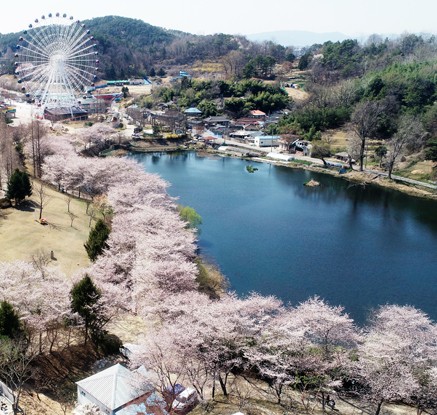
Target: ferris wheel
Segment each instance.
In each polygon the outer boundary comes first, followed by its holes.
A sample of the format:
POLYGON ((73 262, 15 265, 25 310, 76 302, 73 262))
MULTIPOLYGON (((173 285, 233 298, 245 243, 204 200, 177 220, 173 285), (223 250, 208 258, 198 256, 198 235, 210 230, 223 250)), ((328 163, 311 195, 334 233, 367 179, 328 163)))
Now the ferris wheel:
POLYGON ((22 89, 28 99, 45 108, 64 107, 70 108, 78 105, 78 97, 84 94, 94 83, 99 62, 94 38, 84 24, 79 21, 60 13, 50 14, 35 20, 23 33, 16 48, 15 74, 22 89))

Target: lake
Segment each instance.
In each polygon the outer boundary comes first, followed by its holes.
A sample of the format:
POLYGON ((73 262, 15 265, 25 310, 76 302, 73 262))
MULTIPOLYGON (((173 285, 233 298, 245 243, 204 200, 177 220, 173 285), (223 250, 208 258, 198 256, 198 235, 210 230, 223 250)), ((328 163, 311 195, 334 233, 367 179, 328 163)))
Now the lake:
POLYGON ((203 217, 199 239, 200 252, 211 262, 216 263, 229 280, 231 289, 242 295, 255 291, 265 295, 275 295, 287 303, 295 304, 317 294, 333 305, 342 305, 358 324, 363 324, 371 309, 381 304, 415 305, 437 321, 437 202, 411 197, 402 193, 369 185, 357 185, 340 178, 307 171, 217 156, 201 156, 193 152, 182 153, 136 154, 129 156, 143 165, 146 171, 158 174, 171 183, 169 193, 179 199, 178 203, 191 206, 203 217), (311 178, 320 182, 320 186, 312 188, 302 185, 311 178), (249 174, 246 168, 250 164, 259 170, 249 174))

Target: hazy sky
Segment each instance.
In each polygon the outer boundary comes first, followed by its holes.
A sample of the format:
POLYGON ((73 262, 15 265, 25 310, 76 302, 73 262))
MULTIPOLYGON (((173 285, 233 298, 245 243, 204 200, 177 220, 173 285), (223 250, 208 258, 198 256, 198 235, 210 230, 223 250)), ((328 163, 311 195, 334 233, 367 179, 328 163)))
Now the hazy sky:
POLYGON ((378 33, 429 32, 437 33, 437 0, 246 0, 83 0, 21 0, 4 2, 0 14, 0 33, 18 32, 26 28, 34 19, 50 12, 66 13, 79 20, 110 15, 117 15, 141 19, 150 24, 170 29, 175 29, 197 34, 207 34, 220 32, 234 34, 248 34, 281 30, 304 30, 316 32, 341 32, 349 35, 378 33))

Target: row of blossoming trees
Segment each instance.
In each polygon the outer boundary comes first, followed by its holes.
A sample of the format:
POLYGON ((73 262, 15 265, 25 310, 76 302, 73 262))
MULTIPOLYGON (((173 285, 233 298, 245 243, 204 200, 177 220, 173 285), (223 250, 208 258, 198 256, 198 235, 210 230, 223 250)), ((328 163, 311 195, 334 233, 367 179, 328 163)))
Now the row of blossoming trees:
MULTIPOLYGON (((58 136, 53 154, 46 156, 43 165, 43 179, 70 192, 95 197, 106 196, 114 213, 106 249, 86 271, 101 290, 100 303, 107 313, 114 313, 121 309, 128 310, 148 319, 152 316, 158 322, 131 359, 133 365, 144 365, 155 372, 162 388, 183 382, 192 384, 202 398, 214 396, 218 389, 226 396, 236 387, 235 379, 242 378, 262 380, 268 385, 280 404, 301 395, 301 404, 310 409, 308 397, 334 390, 347 396, 353 396, 372 406, 378 415, 384 402, 404 402, 437 414, 437 326, 424 313, 412 307, 384 305, 375 311, 365 328, 358 328, 341 307, 332 307, 316 296, 296 306, 286 306, 277 299, 254 294, 243 299, 231 293, 216 301, 198 291, 195 236, 179 217, 175 202, 166 193, 167 183, 155 175, 145 173, 139 165, 128 159, 82 158, 58 136)), ((35 333, 46 333, 51 340, 64 315, 70 311, 69 294, 71 287, 59 273, 46 270, 43 276, 28 264, 0 265, 0 281, 3 298, 13 304, 35 333)))

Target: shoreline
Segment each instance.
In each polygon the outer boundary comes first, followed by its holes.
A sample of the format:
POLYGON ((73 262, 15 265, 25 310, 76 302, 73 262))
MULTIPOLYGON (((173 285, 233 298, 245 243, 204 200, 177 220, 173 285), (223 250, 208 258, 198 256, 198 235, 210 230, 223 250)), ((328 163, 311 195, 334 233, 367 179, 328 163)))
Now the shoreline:
POLYGON ((142 148, 139 152, 136 148, 130 148, 126 153, 130 152, 133 153, 174 152, 195 151, 199 153, 214 154, 218 156, 225 157, 239 158, 245 160, 264 163, 295 169, 301 169, 319 173, 331 175, 356 184, 368 185, 372 184, 387 189, 395 190, 411 196, 432 200, 437 200, 437 192, 431 189, 419 188, 418 185, 400 183, 386 177, 372 173, 350 170, 340 175, 336 169, 331 169, 308 162, 302 162, 296 161, 286 162, 260 157, 246 157, 235 154, 230 154, 221 152, 214 149, 190 147, 169 148, 165 146, 161 147, 155 146, 149 149, 142 148))

